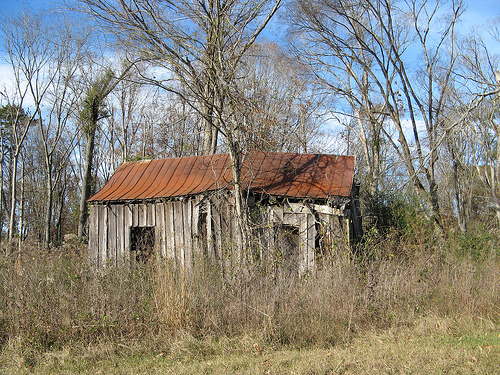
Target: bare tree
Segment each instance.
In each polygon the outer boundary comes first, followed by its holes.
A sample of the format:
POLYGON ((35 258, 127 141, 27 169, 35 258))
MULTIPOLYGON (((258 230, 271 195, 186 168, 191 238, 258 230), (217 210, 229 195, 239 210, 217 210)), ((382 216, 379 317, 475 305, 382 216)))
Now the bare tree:
MULTIPOLYGON (((377 81, 373 79, 372 72, 379 70, 377 65, 367 48, 371 42, 361 26, 349 20, 353 17, 359 17, 360 22, 373 23, 368 12, 363 5, 348 4, 344 7, 331 1, 319 1, 308 4, 304 1, 297 1, 291 15, 295 25, 291 27, 292 35, 301 37, 292 39, 296 55, 302 58, 305 64, 309 64, 314 75, 314 81, 323 89, 330 99, 327 103, 333 121, 340 124, 348 129, 349 142, 352 142, 351 136, 355 136, 360 145, 362 159, 367 170, 367 182, 369 194, 377 194, 381 170, 381 145, 383 141, 382 127, 388 116, 383 109, 383 97, 377 93, 377 81)), ((388 76, 388 85, 392 84, 392 77, 388 76)))
POLYGON ((153 77, 142 77, 146 81, 183 97, 183 90, 187 89, 196 101, 185 101, 199 113, 204 122, 204 154, 215 153, 219 132, 223 135, 229 151, 233 167, 233 181, 237 221, 240 228, 239 245, 246 244, 246 216, 243 205, 240 178, 241 153, 242 149, 240 125, 234 116, 237 107, 236 72, 243 57, 267 25, 281 4, 281 0, 229 0, 225 1, 203 0, 192 1, 188 0, 154 2, 142 0, 121 0, 116 2, 104 0, 80 0, 102 25, 114 34, 121 44, 126 46, 134 54, 134 58, 147 61, 164 70, 159 72, 153 77))
POLYGON ((53 77, 51 86, 48 91, 44 103, 40 105, 38 127, 38 135, 42 146, 45 168, 46 190, 45 229, 44 240, 48 247, 51 241, 51 233, 53 218, 53 204, 55 190, 64 174, 75 144, 74 140, 78 133, 72 123, 80 100, 79 91, 75 86, 79 71, 82 67, 82 63, 88 52, 86 46, 88 35, 84 30, 75 30, 74 25, 60 23, 56 26, 55 20, 51 20, 52 26, 51 39, 51 48, 54 52, 51 62, 46 70, 46 74, 53 77), (73 35, 74 32, 80 36, 78 38, 73 35))
POLYGON ((158 121, 156 133, 157 135, 157 146, 162 157, 180 157, 203 154, 203 129, 199 114, 191 108, 185 98, 177 98, 169 96, 170 97, 163 97, 158 99, 158 103, 162 103, 161 108, 165 109, 161 114, 162 120, 158 121))
MULTIPOLYGON (((453 130, 453 136, 446 142, 452 154, 454 174, 451 185, 455 194, 456 206, 460 228, 463 232, 467 231, 467 226, 473 207, 474 199, 484 199, 484 204, 495 215, 500 226, 500 199, 499 195, 500 179, 498 140, 500 133, 500 121, 498 116, 500 85, 500 56, 491 52, 483 37, 475 32, 460 41, 460 58, 457 67, 458 79, 453 90, 449 91, 452 98, 448 106, 449 123, 458 124, 453 130), (480 191, 484 192, 484 197, 475 197, 480 191), (482 185, 482 190, 477 186, 482 185)), ((488 29, 493 40, 500 43, 500 20, 493 20, 488 29)))
POLYGON ((50 27, 44 21, 42 16, 22 12, 19 16, 7 18, 2 22, 1 29, 8 61, 14 74, 14 92, 7 96, 14 108, 18 109, 12 118, 11 124, 11 156, 12 164, 10 210, 8 230, 8 239, 12 240, 14 236, 17 205, 17 180, 18 164, 23 145, 31 127, 39 121, 42 101, 50 88, 55 77, 53 74, 47 73, 49 66, 56 61, 53 47, 50 40, 50 27), (30 115, 26 116, 22 108, 30 106, 30 115))
POLYGON ((449 7, 440 1, 432 2, 415 0, 390 2, 386 0, 338 1, 330 0, 302 1, 298 0, 294 3, 293 12, 297 26, 295 30, 296 40, 302 40, 300 50, 318 70, 318 79, 322 85, 347 103, 351 111, 339 111, 342 116, 353 114, 357 124, 356 131, 365 146, 365 158, 373 164, 372 179, 376 182, 380 159, 377 152, 370 154, 370 144, 377 145, 382 136, 391 144, 405 168, 410 184, 421 199, 441 234, 442 230, 436 174, 438 159, 438 149, 443 139, 445 114, 444 109, 453 78, 453 72, 457 59, 455 27, 464 9, 461 1, 452 1, 449 7), (369 133, 365 131, 364 123, 368 126, 369 133), (415 61, 416 52, 420 57, 415 61))
POLYGON ((224 110, 226 90, 219 85, 228 84, 236 78, 232 74, 242 57, 265 27, 280 5, 281 0, 276 0, 269 8, 267 0, 227 1, 175 1, 153 2, 138 0, 113 2, 102 0, 80 0, 108 30, 115 33, 120 42, 138 57, 165 69, 168 73, 146 78, 148 81, 180 96, 185 96, 180 87, 187 88, 197 101, 188 103, 200 113, 205 122, 204 152, 208 154, 214 152, 217 142, 218 117, 224 110))
POLYGON ((82 184, 82 192, 80 200, 80 205, 78 231, 78 236, 82 238, 85 234, 84 231, 88 216, 87 207, 87 199, 91 197, 92 177, 96 134, 98 129, 99 122, 109 114, 106 108, 106 99, 118 84, 127 74, 133 66, 133 64, 127 64, 119 75, 115 75, 113 71, 109 68, 103 72, 98 72, 99 76, 96 78, 90 78, 91 80, 81 104, 81 108, 79 112, 79 116, 86 143, 84 161, 84 166, 82 184))
POLYGON ((243 64, 238 72, 239 79, 238 88, 240 97, 237 117, 242 126, 243 141, 246 149, 258 149, 266 151, 291 152, 311 152, 317 146, 315 141, 320 137, 323 120, 323 113, 319 107, 322 103, 323 96, 315 90, 310 81, 310 73, 306 66, 301 64, 276 43, 272 42, 267 42, 254 45, 243 60, 243 64))
POLYGON ((111 165, 114 171, 123 161, 127 161, 132 156, 134 156, 133 150, 138 137, 145 108, 151 103, 156 101, 156 96, 153 90, 149 90, 139 83, 138 83, 128 75, 126 79, 121 80, 110 94, 110 98, 108 106, 109 114, 106 118, 103 127, 105 127, 103 134, 106 139, 102 147, 105 147, 110 160, 107 164, 111 165))

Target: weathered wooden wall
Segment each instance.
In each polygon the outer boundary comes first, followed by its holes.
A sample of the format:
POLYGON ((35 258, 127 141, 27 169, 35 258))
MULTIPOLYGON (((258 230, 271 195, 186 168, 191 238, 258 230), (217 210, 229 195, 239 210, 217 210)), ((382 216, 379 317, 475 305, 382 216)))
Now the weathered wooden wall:
POLYGON ((125 204, 91 205, 89 219, 89 250, 90 258, 97 266, 104 266, 108 261, 117 265, 122 262, 128 262, 130 257, 130 232, 132 227, 155 227, 155 245, 157 253, 173 259, 175 263, 183 267, 189 267, 192 261, 193 240, 197 235, 197 228, 198 208, 196 198, 183 200, 149 203, 131 203, 125 204))
MULTIPOLYGON (((289 203, 285 202, 283 205, 267 206, 267 215, 270 225, 277 227, 284 225, 298 228, 299 242, 299 253, 300 255, 298 267, 299 273, 303 274, 308 271, 314 268, 318 247, 318 238, 321 240, 319 246, 330 252, 334 249, 344 247, 349 244, 348 220, 344 215, 344 211, 340 209, 331 207, 324 205, 297 203, 289 203)), ((272 238, 268 238, 266 242, 268 247, 272 248, 274 246, 272 238)))
POLYGON ((155 227, 155 247, 158 254, 172 259, 179 266, 186 268, 191 268, 197 251, 201 253, 203 247, 206 256, 220 261, 226 258, 228 250, 231 246, 235 225, 231 214, 231 205, 230 201, 221 197, 215 197, 202 203, 202 196, 178 200, 162 201, 146 203, 125 203, 102 205, 91 205, 89 219, 89 252, 91 261, 100 267, 109 262, 117 265, 123 262, 128 262, 130 257, 130 233, 132 227, 155 227), (204 223, 199 222, 200 218, 204 218, 204 223))
MULTIPOLYGON (((145 203, 96 204, 90 206, 89 227, 89 253, 91 261, 98 266, 105 266, 109 261, 116 265, 130 260, 130 251, 131 227, 155 227, 155 252, 171 259, 179 266, 185 269, 190 269, 199 255, 220 263, 224 272, 236 263, 240 262, 242 255, 235 242, 236 225, 231 196, 227 194, 215 194, 209 197, 201 196, 176 200, 145 203)), ((254 232, 259 234, 260 238, 253 238, 253 242, 258 242, 262 260, 270 255, 264 252, 272 252, 276 246, 275 239, 276 228, 283 225, 298 228, 299 251, 298 269, 301 274, 313 269, 316 257, 317 239, 320 235, 326 247, 336 246, 335 243, 348 243, 348 232, 349 224, 342 210, 323 205, 296 203, 286 203, 281 205, 268 206, 261 210, 261 226, 254 232)))

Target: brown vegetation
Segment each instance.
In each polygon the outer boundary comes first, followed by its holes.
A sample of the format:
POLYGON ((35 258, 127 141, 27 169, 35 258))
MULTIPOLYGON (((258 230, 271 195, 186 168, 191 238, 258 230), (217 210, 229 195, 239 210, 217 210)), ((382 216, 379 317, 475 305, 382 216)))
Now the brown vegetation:
POLYGON ((186 275, 174 270, 168 263, 161 259, 133 268, 108 267, 98 271, 90 269, 85 258, 84 247, 75 239, 48 253, 44 245, 24 244, 20 252, 3 249, 0 262, 0 343, 2 350, 0 366, 11 369, 24 369, 40 365, 49 353, 56 353, 73 348, 92 348, 109 345, 117 350, 127 348, 127 358, 141 353, 178 353, 179 346, 187 357, 206 360, 220 352, 207 342, 224 342, 224 353, 239 354, 243 347, 261 353, 261 346, 274 350, 282 348, 342 348, 357 341, 369 332, 414 327, 423 319, 458 321, 482 321, 496 328, 500 313, 500 264, 497 235, 484 231, 468 238, 460 237, 441 243, 425 239, 425 226, 414 225, 412 231, 422 230, 412 235, 385 234, 383 241, 373 234, 363 253, 356 257, 349 253, 338 253, 332 259, 322 259, 320 270, 301 279, 292 277, 277 265, 275 274, 267 276, 257 264, 251 271, 224 278, 216 267, 206 264, 195 269, 192 274, 186 275), (246 338, 253 343, 241 344, 246 338))

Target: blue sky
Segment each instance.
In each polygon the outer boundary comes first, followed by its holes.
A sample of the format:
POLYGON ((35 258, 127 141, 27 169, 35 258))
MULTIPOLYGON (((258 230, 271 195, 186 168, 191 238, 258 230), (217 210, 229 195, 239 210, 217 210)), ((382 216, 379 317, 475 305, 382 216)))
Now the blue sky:
POLYGON ((48 4, 54 3, 54 1, 46 0, 0 0, 0 5, 3 15, 6 11, 10 11, 14 9, 21 8, 23 5, 27 7, 32 7, 45 6, 48 4))
MULTIPOLYGON (((487 19, 497 16, 500 16, 500 0, 465 0, 467 7, 466 24, 479 26, 483 25, 487 19)), ((19 9, 25 6, 29 8, 49 7, 57 4, 57 1, 45 0, 0 0, 0 8, 3 14, 14 9, 19 9)))
MULTIPOLYGON (((493 16, 500 16, 500 0, 464 0, 468 8, 467 14, 469 12, 468 18, 477 25, 481 25, 484 21, 484 20, 493 16)), ((47 6, 54 5, 57 1, 45 0, 0 0, 0 6, 2 10, 2 13, 9 10, 19 8, 23 6, 32 7, 47 6)))
MULTIPOLYGON (((490 53, 495 52, 500 53, 500 43, 491 40, 487 34, 487 21, 496 17, 500 17, 500 0, 464 0, 467 9, 461 20, 461 27, 458 31, 463 35, 467 35, 474 28, 481 33, 483 37, 489 46, 490 53)), ((62 2, 60 0, 0 0, 0 16, 6 15, 12 11, 19 10, 23 8, 34 9, 39 9, 55 7, 62 2)), ((279 31, 272 30, 268 30, 265 34, 267 38, 278 38, 279 31)), ((3 42, 0 39, 0 50, 3 42)), ((453 0, 447 0, 450 2, 453 0)))

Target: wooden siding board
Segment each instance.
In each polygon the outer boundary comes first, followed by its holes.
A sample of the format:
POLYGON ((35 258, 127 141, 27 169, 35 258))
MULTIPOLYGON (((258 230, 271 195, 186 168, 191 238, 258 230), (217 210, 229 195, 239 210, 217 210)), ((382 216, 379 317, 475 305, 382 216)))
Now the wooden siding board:
POLYGON ((283 206, 269 206, 268 209, 270 211, 269 214, 270 222, 273 223, 282 223, 284 219, 284 211, 283 206))
POLYGON ((344 215, 343 211, 339 208, 332 207, 325 205, 323 205, 313 204, 312 207, 315 212, 334 216, 342 216, 344 215))
POLYGON ((309 214, 300 214, 299 238, 300 258, 299 273, 304 274, 308 271, 312 270, 314 265, 315 259, 315 239, 316 237, 315 220, 314 216, 309 214))
POLYGON ((283 220, 283 222, 281 222, 285 225, 288 225, 296 227, 299 227, 301 222, 301 216, 304 214, 290 213, 284 213, 283 220))
POLYGON ((222 233, 220 205, 220 200, 212 197, 212 219, 213 225, 214 245, 214 249, 215 259, 222 262, 224 254, 223 250, 222 233))
POLYGON ((350 211, 348 210, 346 210, 346 214, 344 222, 345 222, 345 228, 346 238, 349 244, 350 242, 351 244, 352 237, 351 224, 350 215, 350 211))
POLYGON ((235 267, 239 266, 242 260, 243 250, 249 244, 244 244, 240 243, 242 237, 238 235, 238 229, 236 220, 235 207, 232 203, 230 197, 224 195, 223 212, 223 223, 222 232, 226 243, 225 247, 229 255, 229 261, 228 266, 235 267))
POLYGON ((125 205, 123 209, 124 211, 124 255, 123 257, 124 261, 129 262, 130 260, 130 244, 131 236, 130 232, 133 225, 133 206, 131 205, 125 205))
POLYGON ((212 260, 216 259, 214 245, 214 241, 213 218, 213 210, 211 200, 207 198, 206 205, 207 214, 206 217, 206 231, 207 235, 206 238, 207 258, 212 260))
POLYGON ((162 257, 166 257, 166 245, 165 240, 166 236, 165 217, 165 202, 156 203, 155 207, 156 213, 155 211, 156 223, 156 236, 157 248, 158 252, 162 257))
POLYGON ((156 226, 156 215, 155 204, 153 203, 148 203, 146 206, 147 213, 146 222, 146 226, 156 226))
POLYGON ((306 266, 308 271, 312 270, 314 266, 315 258, 315 244, 316 236, 315 217, 311 214, 306 214, 307 226, 307 262, 306 266))
POLYGON ((304 274, 306 270, 307 258, 307 220, 304 214, 295 214, 294 216, 298 219, 299 225, 299 274, 304 274))
POLYGON ((182 202, 175 201, 173 202, 174 210, 174 215, 175 219, 173 223, 174 227, 175 247, 176 256, 178 260, 178 263, 182 269, 185 265, 185 251, 184 234, 183 207, 182 202))
POLYGON ((193 224, 192 215, 193 214, 192 207, 192 199, 188 199, 183 202, 183 221, 184 225, 183 226, 185 250, 185 265, 188 270, 192 268, 192 260, 193 262, 192 253, 192 222, 193 224))
POLYGON ((137 226, 143 227, 148 225, 148 221, 147 204, 139 204, 138 207, 138 222, 137 226))
POLYGON ((108 222, 107 207, 102 204, 99 208, 99 266, 105 266, 107 259, 107 246, 108 226, 108 222))
POLYGON ((175 240, 174 217, 174 209, 173 202, 169 200, 169 202, 165 204, 165 213, 166 235, 166 245, 167 257, 171 259, 175 262, 177 261, 176 250, 175 252, 176 244, 175 240))
POLYGON ((289 203, 288 205, 290 212, 297 213, 303 213, 312 214, 312 212, 309 207, 305 204, 301 203, 289 203))
POLYGON ((200 260, 201 256, 200 251, 201 246, 200 241, 200 237, 201 233, 199 233, 200 205, 201 200, 199 196, 192 198, 192 224, 191 228, 192 236, 192 248, 193 264, 200 260))
POLYGON ((121 204, 115 206, 116 218, 116 244, 117 264, 121 264, 123 262, 125 250, 124 237, 125 230, 124 225, 124 206, 121 204))
POLYGON ((107 259, 113 262, 114 265, 116 265, 117 257, 117 227, 116 223, 117 219, 116 210, 116 205, 112 205, 107 207, 108 217, 108 224, 107 247, 107 259))
POLYGON ((139 225, 139 208, 137 204, 133 204, 131 205, 132 211, 132 227, 135 227, 139 225))

